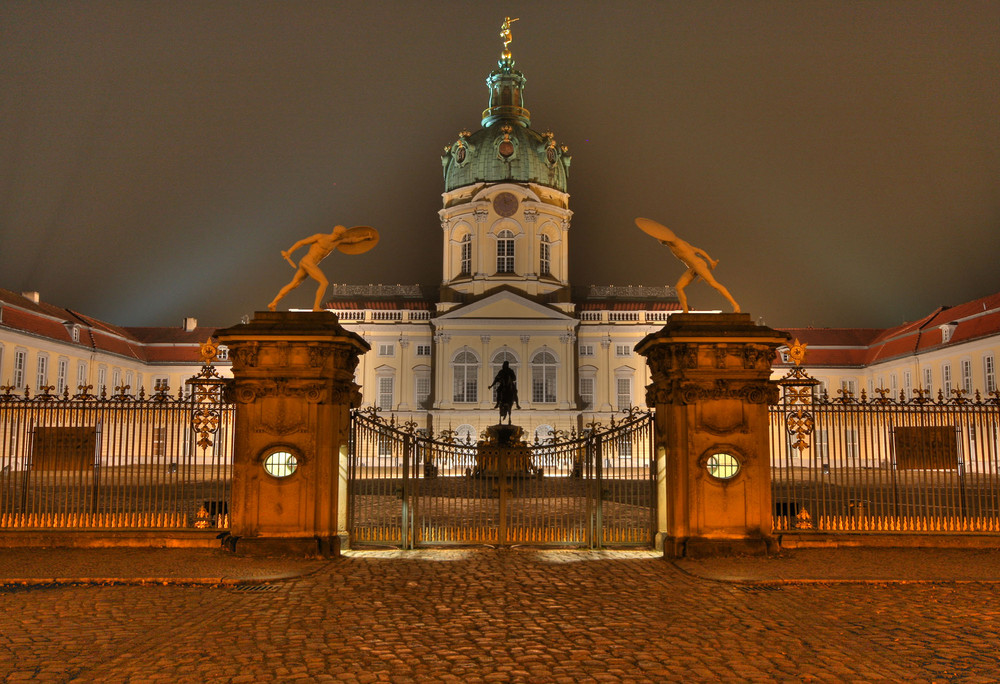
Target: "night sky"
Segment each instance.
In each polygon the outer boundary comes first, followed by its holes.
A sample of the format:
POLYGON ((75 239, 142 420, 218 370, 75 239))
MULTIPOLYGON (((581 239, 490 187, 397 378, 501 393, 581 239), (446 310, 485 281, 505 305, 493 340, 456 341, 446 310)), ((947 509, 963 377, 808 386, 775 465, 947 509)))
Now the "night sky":
MULTIPOLYGON (((300 238, 342 224, 376 226, 381 244, 363 256, 333 255, 323 263, 331 283, 438 283, 441 279, 441 151, 462 129, 477 130, 488 96, 485 80, 502 50, 498 30, 504 15, 516 16, 511 51, 528 80, 524 98, 536 130, 552 130, 571 153, 570 277, 573 284, 674 284, 684 267, 631 222, 636 215, 655 219, 722 262, 714 273, 749 313, 773 326, 887 327, 1000 290, 1000 2, 268 2, 5 2, 0 3, 0 288, 40 291, 43 300, 124 325, 179 325, 183 316, 197 316, 202 324, 225 326, 264 306, 293 273, 278 253, 300 238)), ((727 308, 717 292, 700 283, 687 288, 693 308, 727 308)), ((306 284, 282 304, 308 308, 315 289, 306 284)))

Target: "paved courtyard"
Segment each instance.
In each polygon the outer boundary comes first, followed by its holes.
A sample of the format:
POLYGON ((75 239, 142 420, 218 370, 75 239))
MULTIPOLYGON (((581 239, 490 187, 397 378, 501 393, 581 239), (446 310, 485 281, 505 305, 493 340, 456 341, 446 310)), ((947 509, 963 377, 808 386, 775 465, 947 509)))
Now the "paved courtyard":
POLYGON ((234 559, 214 550, 0 550, 0 571, 8 582, 0 587, 0 678, 4 681, 246 682, 255 681, 653 682, 672 681, 995 681, 1000 675, 1000 589, 997 551, 843 550, 800 552, 786 558, 668 563, 651 552, 610 552, 465 549, 409 552, 359 551, 329 562, 234 559))

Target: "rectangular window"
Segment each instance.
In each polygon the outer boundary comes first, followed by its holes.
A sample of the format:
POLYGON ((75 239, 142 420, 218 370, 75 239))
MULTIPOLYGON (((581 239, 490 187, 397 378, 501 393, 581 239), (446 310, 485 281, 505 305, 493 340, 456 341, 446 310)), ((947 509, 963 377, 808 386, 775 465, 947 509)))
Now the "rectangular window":
POLYGON ((535 403, 552 403, 556 402, 556 367, 553 365, 541 365, 532 369, 532 401, 535 403))
POLYGON ((631 355, 632 350, 631 345, 625 344, 616 344, 615 348, 616 352, 616 356, 621 357, 626 357, 631 355))
POLYGON ((550 245, 546 236, 542 236, 539 247, 540 247, 540 253, 539 273, 542 275, 551 275, 551 268, 550 245))
POLYGON ((169 389, 169 378, 166 376, 158 376, 153 379, 153 392, 167 392, 169 389))
POLYGON ((898 381, 896 372, 890 375, 890 383, 891 395, 894 399, 898 394, 898 381))
POLYGON ((996 382, 994 358, 992 355, 988 355, 984 357, 985 390, 988 393, 996 391, 996 382))
POLYGON ((394 356, 394 343, 380 343, 378 346, 378 356, 385 357, 389 357, 394 356))
POLYGON ((961 378, 962 388, 968 396, 972 394, 972 367, 971 360, 961 360, 961 378))
POLYGON ((461 243, 461 248, 460 271, 463 274, 471 274, 471 261, 472 253, 471 236, 466 235, 461 243))
POLYGON ((429 374, 425 373, 422 373, 415 376, 415 401, 418 407, 423 407, 430 396, 431 386, 431 379, 429 374))
POLYGON ((59 359, 57 369, 57 373, 56 394, 62 394, 67 387, 68 365, 68 359, 59 359))
POLYGON ((579 347, 579 355, 582 357, 593 357, 595 354, 595 348, 593 344, 581 344, 579 347))
POLYGON ((950 396, 952 388, 952 376, 950 364, 944 364, 942 367, 942 386, 946 399, 950 396))
POLYGON ((595 378, 591 377, 579 377, 579 390, 582 406, 582 410, 592 410, 594 406, 594 400, 595 378))
POLYGON ((97 393, 104 392, 106 387, 107 373, 107 369, 101 365, 98 372, 98 384, 96 388, 97 393))
POLYGON ((912 398, 912 375, 911 371, 904 371, 904 391, 907 398, 912 398))
POLYGON ((632 377, 619 377, 616 379, 617 393, 617 407, 620 411, 632 407, 632 377))
POLYGON ((824 429, 820 429, 815 431, 815 460, 821 464, 825 472, 828 472, 829 464, 829 437, 828 430, 824 429))
POLYGON ((857 429, 853 428, 847 428, 845 434, 845 446, 846 456, 853 462, 857 462, 859 454, 858 435, 857 429))
POLYGON ((857 390, 856 381, 852 379, 848 379, 846 380, 842 380, 841 385, 842 395, 845 399, 849 396, 853 398, 857 398, 857 390))
POLYGON ((87 364, 83 362, 79 362, 77 370, 77 391, 81 386, 85 386, 87 383, 87 364))
POLYGON ((923 372, 923 388, 925 393, 929 396, 931 393, 933 388, 932 381, 932 368, 925 368, 923 372))
POLYGON ((112 386, 111 388, 113 392, 117 392, 122 383, 121 380, 122 378, 120 369, 114 367, 112 374, 112 386))
POLYGON ((152 436, 153 444, 153 456, 163 457, 166 453, 166 445, 167 429, 164 427, 154 427, 152 436))
POLYGON ((393 406, 393 393, 394 377, 378 377, 378 408, 384 411, 391 411, 393 406))
POLYGON ((427 344, 417 344, 416 347, 416 356, 431 356, 431 345, 427 344))
MULTIPOLYGON (((501 237, 497 242, 497 271, 500 273, 514 273, 514 241, 513 237, 501 237)), ((504 231, 506 234, 510 231, 504 231)))
POLYGON ((44 387, 48 386, 48 357, 40 354, 38 357, 37 368, 36 388, 39 392, 44 387))
POLYGON ((16 350, 14 359, 13 380, 14 386, 20 389, 24 387, 25 379, 25 373, 27 353, 25 350, 16 350))

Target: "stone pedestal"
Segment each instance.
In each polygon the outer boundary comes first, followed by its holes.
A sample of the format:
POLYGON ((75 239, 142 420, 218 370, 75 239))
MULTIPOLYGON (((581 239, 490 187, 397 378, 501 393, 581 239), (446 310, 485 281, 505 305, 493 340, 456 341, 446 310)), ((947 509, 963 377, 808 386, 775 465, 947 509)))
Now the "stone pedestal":
POLYGON ((343 506, 340 479, 341 459, 346 459, 351 408, 360 404, 360 389, 353 379, 359 356, 370 349, 361 337, 342 328, 331 312, 257 312, 252 321, 217 332, 218 340, 229 347, 234 379, 229 392, 236 403, 232 502, 230 510, 230 548, 241 553, 316 555, 338 555, 341 529, 347 524, 339 513, 343 506))
POLYGON ((534 470, 530 460, 530 450, 522 441, 523 430, 520 426, 501 424, 486 427, 487 441, 478 443, 476 455, 476 467, 472 474, 481 477, 526 477, 532 474, 534 470))
POLYGON ((653 382, 647 387, 647 404, 655 410, 656 442, 664 472, 666 514, 662 534, 664 555, 674 557, 742 553, 765 553, 773 546, 770 480, 768 404, 778 401, 778 387, 769 380, 775 350, 787 342, 787 334, 753 323, 749 314, 673 314, 665 327, 641 340, 635 350, 647 358, 653 382))

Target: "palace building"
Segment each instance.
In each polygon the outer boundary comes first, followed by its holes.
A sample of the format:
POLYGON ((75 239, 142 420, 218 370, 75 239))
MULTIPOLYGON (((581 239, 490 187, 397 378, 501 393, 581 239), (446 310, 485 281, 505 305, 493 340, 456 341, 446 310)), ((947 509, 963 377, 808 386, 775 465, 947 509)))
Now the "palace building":
MULTIPOLYGON (((572 285, 568 279, 572 214, 568 191, 570 152, 552 133, 534 130, 524 100, 525 78, 506 49, 487 79, 488 101, 477 131, 461 131, 441 155, 444 189, 441 211, 442 279, 439 286, 333 285, 327 305, 347 328, 363 336, 372 346, 356 370, 364 403, 429 432, 453 431, 461 440, 473 440, 498 419, 490 384, 505 360, 517 375, 520 407, 512 416, 530 438, 544 439, 555 430, 578 431, 632 406, 643 406, 649 374, 644 360, 633 352, 637 341, 664 325, 669 315, 681 309, 672 287, 572 285)), ((216 332, 187 318, 179 328, 122 328, 42 301, 37 293, 17 293, 0 289, 0 388, 0 393, 32 391, 74 395, 82 384, 97 393, 149 392, 168 384, 173 394, 199 369, 199 344, 216 332)), ((804 364, 834 398, 838 390, 871 395, 878 389, 909 396, 915 391, 996 390, 995 358, 1000 351, 1000 294, 951 308, 941 308, 919 321, 890 329, 790 329, 790 333, 809 345, 804 364)), ((784 357, 777 359, 774 377, 780 377, 791 363, 784 357)), ((225 348, 220 350, 220 372, 228 374, 225 348)))

